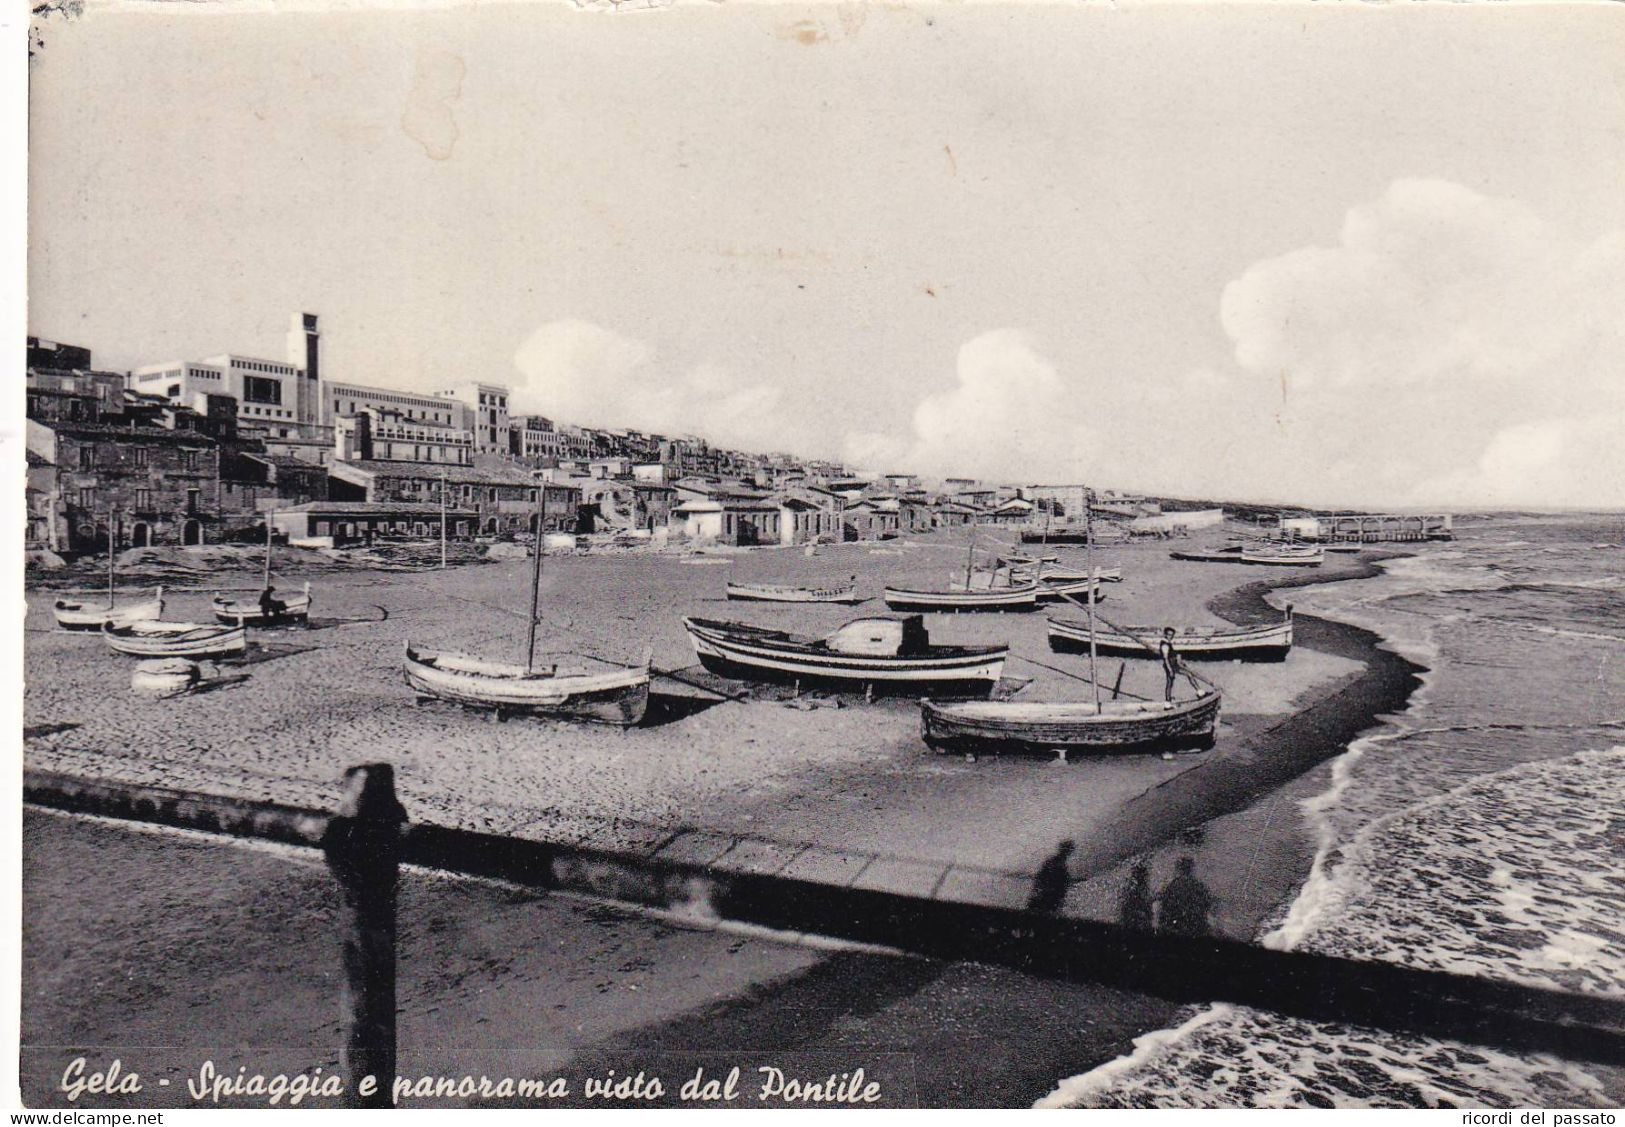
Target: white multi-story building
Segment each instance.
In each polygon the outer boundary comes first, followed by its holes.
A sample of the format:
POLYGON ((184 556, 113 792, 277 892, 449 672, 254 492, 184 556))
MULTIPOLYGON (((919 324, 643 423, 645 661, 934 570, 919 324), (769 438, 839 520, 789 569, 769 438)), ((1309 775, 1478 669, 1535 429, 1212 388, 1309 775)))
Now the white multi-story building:
POLYGON ((540 416, 527 416, 511 422, 510 431, 511 452, 521 458, 554 461, 566 456, 566 437, 555 428, 551 420, 540 416))
POLYGON ((289 357, 285 362, 229 352, 195 361, 176 361, 133 368, 130 379, 131 390, 161 396, 175 403, 196 408, 202 395, 228 395, 237 399, 238 423, 271 437, 290 438, 310 436, 321 422, 317 390, 319 383, 319 335, 314 314, 295 313, 288 337, 289 357))
POLYGON ((461 424, 474 431, 476 452, 483 453, 510 454, 509 388, 477 381, 460 382, 440 394, 442 398, 459 402, 466 410, 461 424))
POLYGON ((473 437, 470 431, 446 423, 406 416, 396 411, 363 409, 355 413, 335 417, 335 461, 425 462, 446 465, 469 466, 473 461, 473 437))
POLYGON ((410 419, 465 430, 462 405, 441 395, 424 394, 329 380, 322 383, 320 395, 323 421, 330 423, 341 417, 367 411, 392 413, 410 419))

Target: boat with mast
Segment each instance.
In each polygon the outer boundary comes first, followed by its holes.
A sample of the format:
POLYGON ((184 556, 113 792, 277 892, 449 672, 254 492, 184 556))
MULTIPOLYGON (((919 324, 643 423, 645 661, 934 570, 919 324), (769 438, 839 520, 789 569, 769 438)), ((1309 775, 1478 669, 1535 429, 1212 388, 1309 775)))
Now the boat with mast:
POLYGON ((648 708, 651 670, 647 652, 640 665, 628 666, 585 655, 588 660, 602 664, 602 669, 563 669, 556 665, 537 666, 535 659, 536 632, 540 617, 540 586, 544 548, 542 490, 538 490, 525 664, 495 662, 462 652, 428 650, 406 641, 403 676, 421 703, 431 699, 495 711, 499 717, 507 713, 540 715, 627 727, 641 723, 648 708))
MULTIPOLYGON (((212 608, 217 622, 262 628, 308 622, 311 600, 311 584, 307 579, 299 593, 276 601, 280 605, 269 609, 258 600, 233 600, 217 593, 212 600, 212 608)), ((261 591, 271 591, 271 572, 273 541, 273 527, 272 514, 267 511, 265 555, 261 591)))
MULTIPOLYGON (((1191 701, 1121 699, 1120 678, 1110 700, 1103 700, 1099 678, 1095 602, 1096 589, 1092 584, 1084 602, 1092 702, 1037 702, 995 701, 940 704, 922 701, 921 728, 924 742, 938 752, 962 751, 971 759, 982 753, 1054 751, 1063 759, 1072 751, 1113 752, 1212 746, 1219 713, 1220 695, 1215 689, 1198 685, 1199 677, 1186 671, 1198 693, 1191 701)), ((1092 493, 1086 527, 1085 544, 1093 581, 1092 493)))
POLYGON ((85 603, 58 598, 53 605, 54 618, 59 628, 69 631, 84 632, 101 632, 105 625, 126 626, 136 622, 155 620, 161 617, 164 606, 162 586, 158 586, 150 598, 127 603, 122 606, 116 605, 116 549, 113 514, 109 513, 108 534, 107 606, 103 608, 88 607, 85 603))
POLYGON ((1035 579, 1020 585, 995 586, 991 584, 978 588, 974 586, 976 536, 973 530, 967 550, 967 557, 963 582, 950 584, 947 589, 917 589, 888 586, 883 589, 884 600, 889 608, 900 611, 927 611, 950 612, 973 611, 1031 611, 1037 608, 1042 586, 1035 579))

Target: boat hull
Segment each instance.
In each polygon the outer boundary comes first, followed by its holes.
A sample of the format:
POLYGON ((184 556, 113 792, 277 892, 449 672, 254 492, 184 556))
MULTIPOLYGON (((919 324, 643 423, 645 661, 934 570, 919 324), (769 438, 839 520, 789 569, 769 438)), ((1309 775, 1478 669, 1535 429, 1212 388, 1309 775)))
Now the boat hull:
MULTIPOLYGON (((1261 628, 1207 633, 1177 633, 1173 641, 1178 655, 1186 660, 1225 660, 1284 661, 1291 649, 1293 631, 1291 621, 1261 628)), ((1162 638, 1162 628, 1130 626, 1122 628, 1123 633, 1097 629, 1095 633, 1095 652, 1105 656, 1158 659, 1157 648, 1162 638)), ((1048 634, 1050 648, 1056 652, 1088 653, 1090 639, 1087 624, 1050 619, 1048 634)))
POLYGON ((791 603, 813 603, 855 605, 865 600, 857 594, 855 585, 830 588, 808 588, 784 586, 728 583, 727 588, 728 600, 791 603))
POLYGON ((161 617, 164 606, 160 588, 153 598, 134 603, 106 608, 87 608, 82 604, 59 600, 55 604, 53 611, 57 625, 66 631, 101 632, 108 623, 118 628, 138 622, 151 621, 161 617))
POLYGON ((896 695, 964 698, 988 696, 1001 676, 1008 647, 965 647, 963 652, 942 656, 890 656, 811 652, 758 638, 732 636, 726 631, 688 618, 684 621, 697 657, 707 670, 730 679, 832 688, 841 691, 896 695))
POLYGON ((884 601, 889 608, 902 611, 971 612, 1025 612, 1037 609, 1040 588, 1035 585, 1031 587, 985 590, 949 591, 923 591, 888 588, 884 589, 884 601))
POLYGON ((307 623, 311 599, 307 593, 284 600, 286 609, 282 612, 274 615, 266 615, 257 602, 235 602, 218 597, 211 602, 216 621, 223 624, 262 627, 307 623))
POLYGON ((420 651, 408 645, 403 666, 404 681, 421 697, 505 713, 550 716, 630 728, 642 722, 648 707, 650 678, 648 667, 622 668, 601 674, 561 676, 527 675, 522 667, 482 662, 467 655, 420 651), (468 668, 447 667, 441 663, 452 659, 468 668), (503 670, 500 675, 476 669, 503 670))
POLYGON ((1251 565, 1291 567, 1320 567, 1323 563, 1323 555, 1318 551, 1311 554, 1281 554, 1243 551, 1240 555, 1240 562, 1251 565))
POLYGON ((128 655, 149 658, 171 657, 190 658, 213 658, 234 656, 247 652, 246 632, 243 627, 214 626, 192 623, 166 623, 153 621, 118 627, 110 624, 103 629, 103 638, 113 651, 128 655))
POLYGON ((963 751, 970 754, 1045 753, 1057 750, 1108 753, 1212 747, 1221 703, 1217 693, 1208 693, 1194 700, 1173 702, 1104 702, 1099 713, 1092 702, 1044 705, 997 702, 951 705, 922 702, 922 739, 936 751, 963 751))

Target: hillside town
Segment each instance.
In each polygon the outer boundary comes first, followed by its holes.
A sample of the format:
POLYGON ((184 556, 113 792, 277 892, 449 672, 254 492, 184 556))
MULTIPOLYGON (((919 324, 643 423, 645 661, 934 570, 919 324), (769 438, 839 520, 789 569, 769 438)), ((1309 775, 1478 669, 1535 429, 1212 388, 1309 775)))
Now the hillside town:
MULTIPOLYGON (((88 348, 29 337, 27 344, 27 549, 37 561, 149 546, 193 546, 263 539, 267 526, 291 543, 332 548, 380 541, 526 539, 540 532, 650 544, 784 545, 873 540, 973 523, 1051 529, 1061 539, 1086 515, 1085 486, 995 483, 959 478, 928 482, 908 473, 862 474, 838 463, 718 448, 701 437, 584 426, 512 411, 508 386, 465 381, 429 395, 333 378, 323 371, 318 315, 295 313, 282 361, 228 352, 200 359, 157 362, 122 371, 98 370, 88 348)), ((1219 523, 1218 509, 1171 513, 1144 497, 1102 490, 1093 503, 1102 537, 1163 537, 1219 523)))

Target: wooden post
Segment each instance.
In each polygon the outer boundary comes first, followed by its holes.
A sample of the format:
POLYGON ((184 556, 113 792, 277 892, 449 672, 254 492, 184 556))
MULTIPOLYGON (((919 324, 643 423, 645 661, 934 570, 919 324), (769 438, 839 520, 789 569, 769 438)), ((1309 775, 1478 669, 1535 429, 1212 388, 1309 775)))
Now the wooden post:
POLYGON ((344 980, 341 989, 342 1062, 346 1073, 346 1102, 352 1107, 385 1108, 393 1106, 393 1087, 396 1069, 396 892, 405 812, 395 796, 392 765, 369 764, 348 768, 338 814, 331 819, 321 841, 328 865, 339 885, 341 895, 340 926, 344 980))

